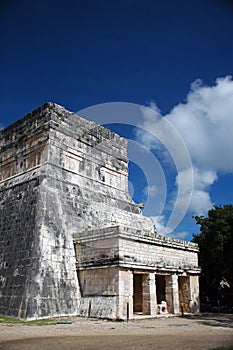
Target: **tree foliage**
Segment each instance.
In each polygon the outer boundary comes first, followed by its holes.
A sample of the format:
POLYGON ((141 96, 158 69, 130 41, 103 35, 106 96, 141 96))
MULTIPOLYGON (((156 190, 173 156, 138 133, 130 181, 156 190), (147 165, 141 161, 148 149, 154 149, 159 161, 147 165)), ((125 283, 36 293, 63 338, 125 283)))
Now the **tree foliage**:
POLYGON ((200 225, 200 234, 193 234, 193 241, 199 245, 200 250, 199 259, 199 263, 202 269, 202 272, 200 280, 200 289, 201 303, 203 311, 209 311, 215 307, 222 309, 225 307, 226 311, 233 311, 233 205, 224 205, 223 207, 217 206, 208 211, 208 217, 198 216, 195 217, 196 223, 200 225))

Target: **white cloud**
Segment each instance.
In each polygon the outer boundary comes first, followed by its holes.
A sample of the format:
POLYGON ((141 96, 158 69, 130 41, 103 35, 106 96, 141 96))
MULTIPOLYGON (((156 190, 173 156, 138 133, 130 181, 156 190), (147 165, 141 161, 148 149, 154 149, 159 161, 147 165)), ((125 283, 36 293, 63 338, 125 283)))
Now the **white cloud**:
MULTIPOLYGON (((159 235, 162 235, 167 236, 168 229, 166 223, 165 223, 166 221, 165 216, 161 215, 162 216, 156 216, 152 217, 153 220, 156 228, 159 235)), ((170 237, 178 239, 182 239, 182 240, 186 238, 190 234, 187 232, 183 231, 181 232, 174 232, 169 234, 169 238, 170 237)), ((173 230, 168 230, 171 231, 173 230)))
POLYGON ((150 196, 155 197, 158 192, 158 189, 156 185, 152 185, 150 186, 146 186, 143 190, 143 195, 146 197, 150 196))
POLYGON ((216 171, 209 170, 205 170, 199 169, 195 166, 191 169, 186 169, 178 173, 176 177, 176 186, 180 192, 180 196, 179 200, 176 205, 181 212, 185 210, 187 199, 191 194, 191 199, 189 207, 189 211, 199 215, 204 215, 213 205, 208 192, 212 184, 216 181, 217 177, 216 171), (190 186, 190 181, 186 179, 190 179, 190 172, 194 173, 193 174, 193 187, 190 186))
MULTIPOLYGON (((186 212, 188 207, 190 211, 198 215, 204 215, 213 204, 209 193, 211 186, 217 179, 219 175, 224 174, 233 173, 233 82, 231 76, 223 78, 218 78, 214 86, 204 86, 200 79, 191 84, 191 88, 185 103, 181 103, 174 107, 168 115, 162 116, 160 111, 154 102, 151 103, 150 108, 142 108, 143 121, 140 127, 147 132, 141 130, 137 134, 138 138, 142 142, 149 148, 158 151, 161 147, 161 143, 169 152, 177 168, 177 173, 175 185, 179 194, 172 206, 176 206, 177 212, 186 212), (188 149, 192 161, 191 165, 184 161, 184 157, 186 149, 188 149), (173 130, 164 126, 165 120, 167 124, 173 125, 173 130), (178 133, 183 140, 183 145, 177 137, 178 133)), ((157 219, 157 226, 163 228, 162 220, 157 219)), ((168 160, 166 152, 162 152, 162 156, 168 160)), ((174 224, 168 224, 174 228, 174 224)))
POLYGON ((210 169, 219 173, 226 173, 233 172, 232 150, 233 142, 232 132, 233 128, 233 82, 230 76, 222 79, 216 79, 216 85, 211 87, 192 84, 190 93, 188 94, 186 103, 177 105, 166 117, 178 130, 190 152, 192 160, 199 168, 206 169, 210 169))
POLYGON ((162 235, 166 235, 165 217, 164 215, 163 215, 159 216, 153 216, 152 218, 158 233, 158 234, 162 235))
POLYGON ((210 187, 218 177, 219 174, 233 173, 233 158, 232 154, 233 144, 233 82, 230 76, 217 79, 215 86, 202 86, 200 80, 191 85, 191 90, 187 97, 187 103, 176 106, 166 118, 176 127, 183 139, 190 153, 194 168, 194 184, 192 197, 190 206, 190 210, 199 215, 204 214, 213 205, 209 193, 210 187))

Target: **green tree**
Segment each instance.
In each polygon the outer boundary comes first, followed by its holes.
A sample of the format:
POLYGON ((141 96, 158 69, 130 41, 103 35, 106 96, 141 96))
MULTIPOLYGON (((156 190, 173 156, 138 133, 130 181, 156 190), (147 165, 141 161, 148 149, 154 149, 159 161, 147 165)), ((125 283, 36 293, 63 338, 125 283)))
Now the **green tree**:
POLYGON ((200 250, 199 259, 199 263, 202 269, 202 272, 200 280, 200 293, 202 309, 204 311, 210 311, 212 307, 217 307, 222 311, 224 306, 226 311, 233 312, 233 205, 224 205, 223 207, 217 206, 208 211, 208 217, 199 216, 195 216, 196 223, 200 225, 200 234, 193 234, 193 242, 198 243, 200 250))

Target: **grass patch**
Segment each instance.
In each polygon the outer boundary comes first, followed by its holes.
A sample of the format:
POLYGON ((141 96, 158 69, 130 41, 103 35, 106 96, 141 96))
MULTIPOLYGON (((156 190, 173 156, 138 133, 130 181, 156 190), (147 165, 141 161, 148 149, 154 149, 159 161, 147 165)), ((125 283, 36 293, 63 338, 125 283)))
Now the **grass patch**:
POLYGON ((13 324, 18 323, 22 323, 24 322, 18 319, 6 316, 0 315, 0 323, 6 323, 13 324))
POLYGON ((23 324, 25 324, 29 326, 33 326, 34 325, 38 326, 49 325, 55 325, 61 320, 55 319, 42 319, 40 320, 24 321, 23 320, 23 324))
POLYGON ((59 323, 67 323, 67 324, 71 323, 71 320, 66 318, 58 318, 44 319, 28 321, 21 320, 19 319, 6 316, 0 315, 0 324, 18 324, 31 326, 36 325, 36 326, 51 325, 55 325, 59 323))

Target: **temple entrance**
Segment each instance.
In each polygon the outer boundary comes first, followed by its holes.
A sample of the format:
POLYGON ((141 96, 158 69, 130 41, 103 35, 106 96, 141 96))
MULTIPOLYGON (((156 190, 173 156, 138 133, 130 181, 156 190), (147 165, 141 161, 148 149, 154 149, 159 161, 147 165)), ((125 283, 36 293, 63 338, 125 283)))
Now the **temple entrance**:
POLYGON ((156 275, 156 288, 157 304, 161 304, 163 302, 161 301, 166 301, 166 295, 165 288, 166 286, 165 275, 156 275))
POLYGON ((189 282, 189 277, 185 276, 180 276, 178 277, 179 295, 179 304, 180 312, 190 312, 190 299, 191 301, 189 282))
POLYGON ((133 277, 133 312, 136 313, 142 313, 143 311, 143 275, 141 274, 134 274, 133 277))

